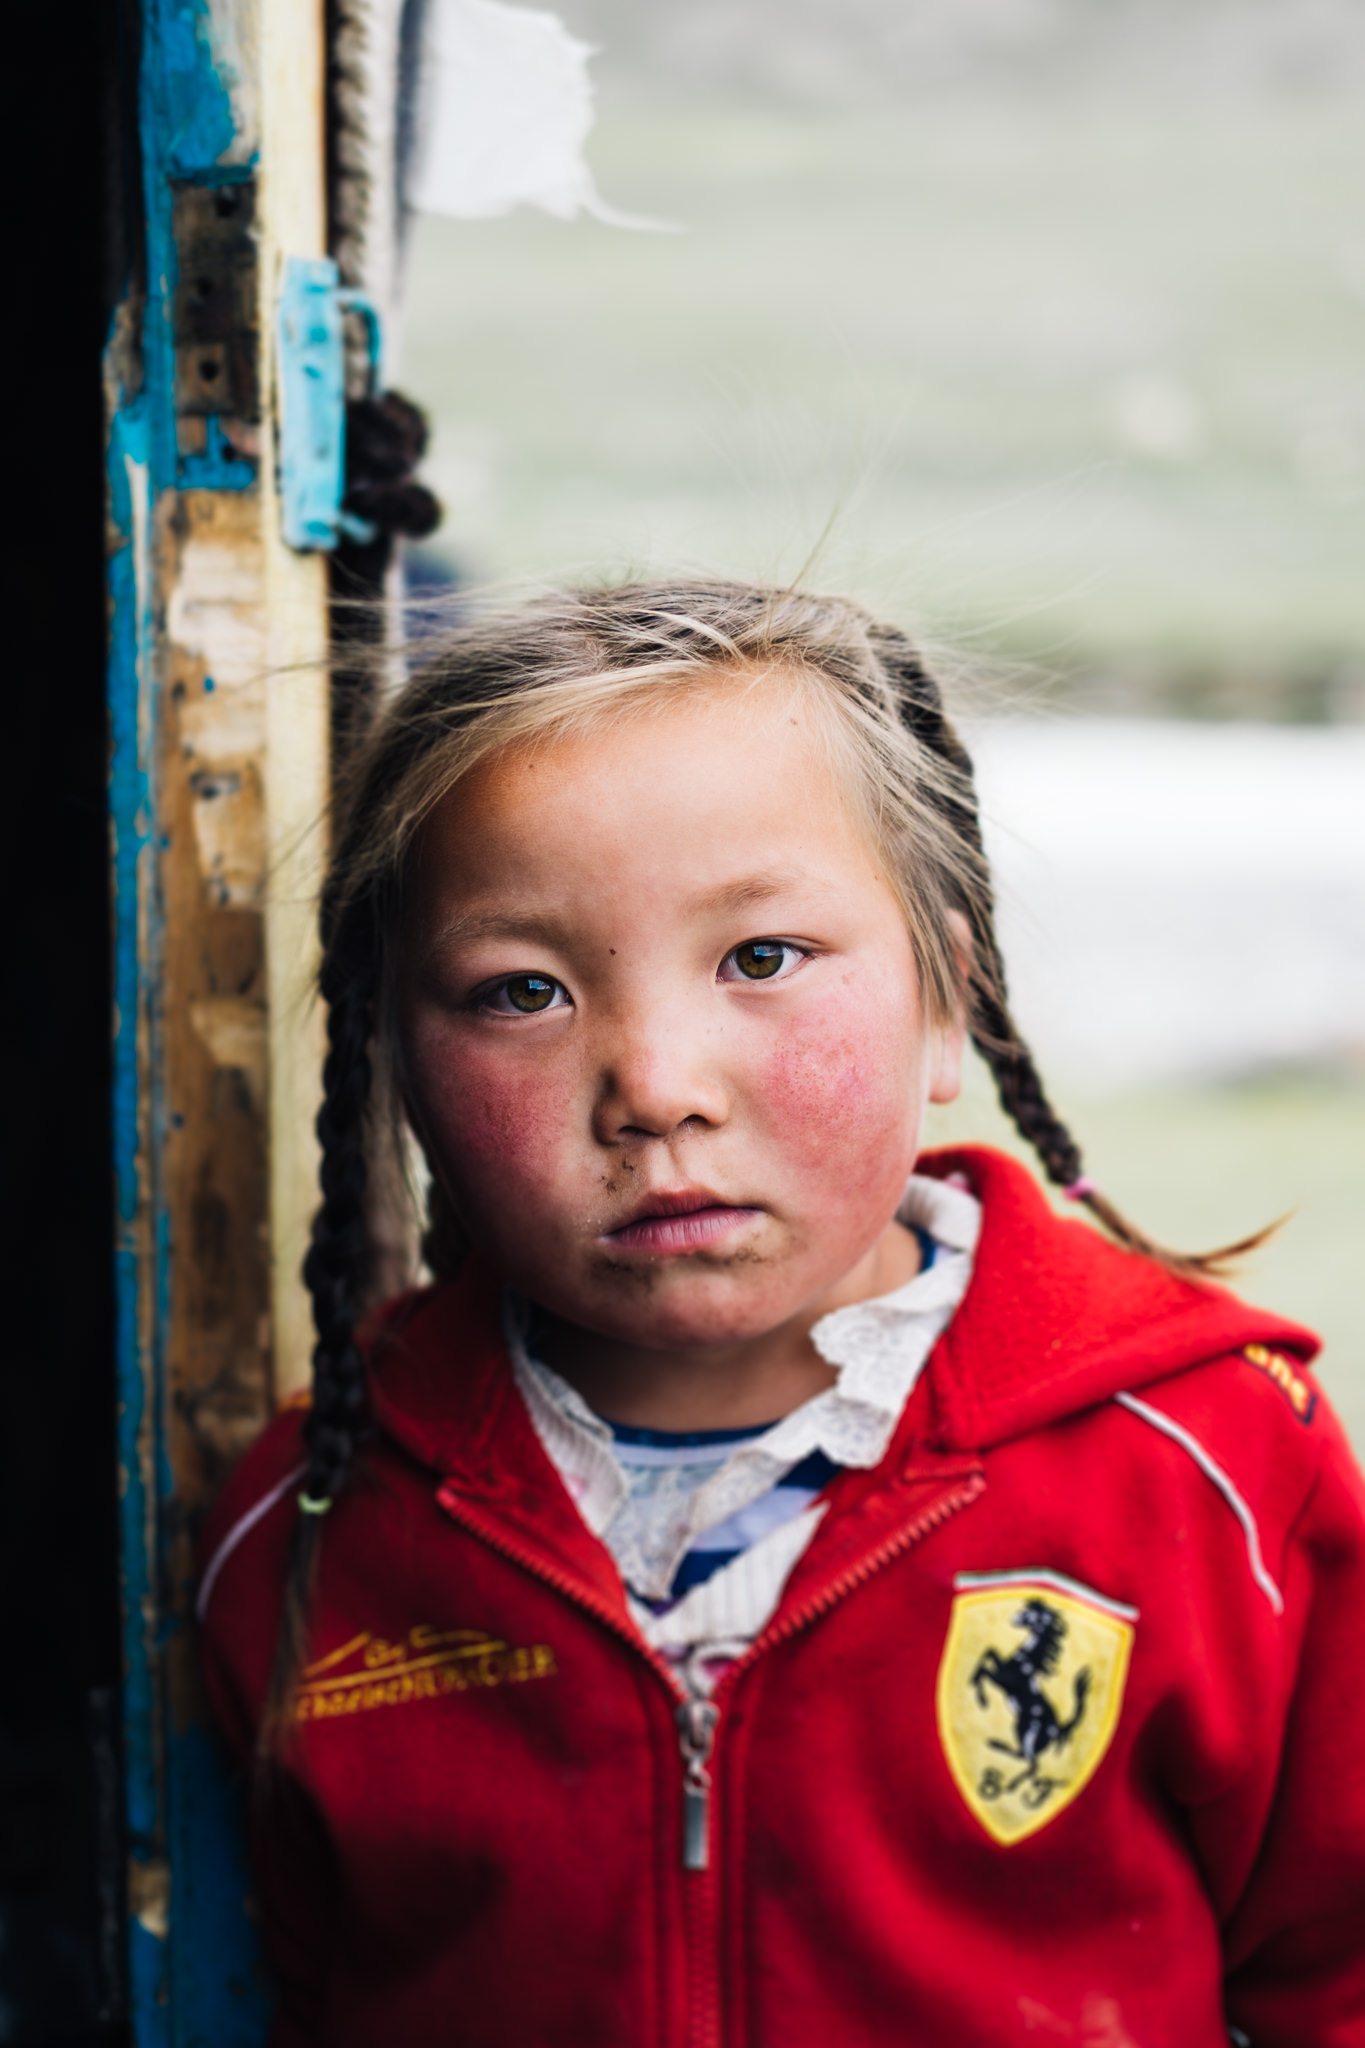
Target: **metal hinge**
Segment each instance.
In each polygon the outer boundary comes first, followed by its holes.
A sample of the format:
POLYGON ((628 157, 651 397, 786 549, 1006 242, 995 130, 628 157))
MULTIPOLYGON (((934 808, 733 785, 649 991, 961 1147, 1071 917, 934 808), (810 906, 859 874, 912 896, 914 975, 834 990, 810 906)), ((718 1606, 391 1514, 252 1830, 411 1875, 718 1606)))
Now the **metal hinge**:
POLYGON ((306 551, 331 550, 343 536, 366 544, 376 538, 377 528, 344 510, 346 397, 344 313, 359 313, 366 325, 369 353, 369 392, 380 388, 381 334, 378 312, 364 294, 340 287, 337 265, 328 258, 287 258, 285 264, 278 311, 279 467, 284 539, 291 547, 306 551))

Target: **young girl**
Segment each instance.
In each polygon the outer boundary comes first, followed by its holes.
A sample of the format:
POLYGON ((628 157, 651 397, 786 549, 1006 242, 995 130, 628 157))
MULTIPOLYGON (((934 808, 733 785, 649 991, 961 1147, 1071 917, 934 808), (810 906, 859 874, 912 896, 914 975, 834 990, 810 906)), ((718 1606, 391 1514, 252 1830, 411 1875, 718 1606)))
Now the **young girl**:
POLYGON ((457 633, 382 717, 360 764, 323 901, 328 1006, 321 1210, 307 1270, 319 1326, 312 1407, 283 1413, 234 1475, 207 1530, 201 1595, 209 1684, 224 1730, 255 1771, 256 1870, 279 1996, 276 2048, 721 2048, 994 2048, 1012 2040, 1103 2048, 1341 2048, 1365 2042, 1365 1494, 1340 1430, 1306 1373, 1313 1337, 1211 1284, 1214 1262, 1165 1253, 1127 1224, 1090 1184, 1007 1012, 968 759, 912 646, 849 603, 718 583, 557 597, 457 633), (366 1161, 407 1123, 431 1167, 430 1285, 357 1322, 372 1276, 366 1161), (919 1153, 925 1103, 951 1099, 969 1035, 1048 1177, 1109 1231, 1058 1220, 1029 1174, 998 1152, 919 1153))

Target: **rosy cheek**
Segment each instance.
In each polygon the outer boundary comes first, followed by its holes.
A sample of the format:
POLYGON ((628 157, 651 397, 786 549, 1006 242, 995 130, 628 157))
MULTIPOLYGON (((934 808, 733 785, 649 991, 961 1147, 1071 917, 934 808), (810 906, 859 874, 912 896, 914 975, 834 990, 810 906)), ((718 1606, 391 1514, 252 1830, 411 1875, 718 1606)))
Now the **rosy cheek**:
POLYGON ((439 1031, 423 1032, 420 1028, 413 1033, 409 1054, 423 1120, 452 1185, 483 1199, 505 1199, 544 1187, 571 1126, 570 1093, 561 1080, 537 1064, 504 1056, 498 1047, 451 1040, 439 1031))
POLYGON ((793 1023, 772 1045, 754 1076, 759 1110, 782 1146, 830 1163, 850 1150, 865 1158, 868 1143, 884 1143, 905 1118, 914 1084, 916 1042, 902 1002, 870 1003, 866 990, 849 989, 793 1023))

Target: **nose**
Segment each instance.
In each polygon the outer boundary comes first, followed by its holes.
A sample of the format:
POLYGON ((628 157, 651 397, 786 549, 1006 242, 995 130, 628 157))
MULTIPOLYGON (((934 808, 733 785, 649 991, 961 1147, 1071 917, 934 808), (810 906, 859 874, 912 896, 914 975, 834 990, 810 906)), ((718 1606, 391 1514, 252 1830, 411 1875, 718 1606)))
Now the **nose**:
POLYGON ((730 1117, 730 1092, 721 1069, 720 1045, 697 1021, 682 1017, 664 1018, 633 1013, 615 1018, 602 1046, 595 1127, 599 1142, 620 1146, 646 1139, 667 1140, 683 1132, 720 1128, 730 1117))

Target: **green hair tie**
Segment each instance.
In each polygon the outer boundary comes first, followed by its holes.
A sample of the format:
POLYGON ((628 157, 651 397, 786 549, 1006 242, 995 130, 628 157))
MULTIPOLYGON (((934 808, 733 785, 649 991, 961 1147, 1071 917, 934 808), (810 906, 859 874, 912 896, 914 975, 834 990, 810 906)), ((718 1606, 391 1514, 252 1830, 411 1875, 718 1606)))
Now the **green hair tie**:
POLYGON ((305 1513, 316 1516, 324 1515, 332 1507, 332 1497, 314 1497, 302 1489, 297 1496, 300 1509, 305 1513))

